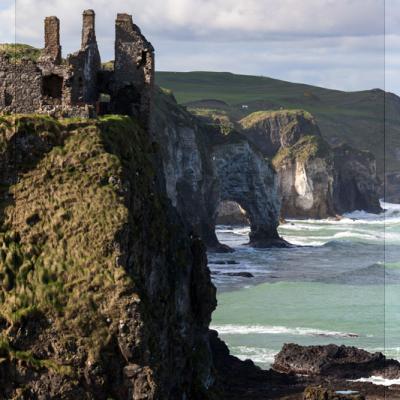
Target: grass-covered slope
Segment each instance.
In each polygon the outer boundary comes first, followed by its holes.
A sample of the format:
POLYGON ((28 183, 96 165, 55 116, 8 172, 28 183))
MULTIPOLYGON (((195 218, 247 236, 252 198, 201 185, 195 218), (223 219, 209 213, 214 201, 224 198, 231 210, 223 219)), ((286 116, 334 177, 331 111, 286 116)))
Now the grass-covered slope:
POLYGON ((33 61, 37 61, 41 54, 41 50, 31 46, 24 44, 20 44, 0 44, 0 54, 5 55, 9 57, 11 61, 18 62, 23 58, 29 59, 33 61))
POLYGON ((385 92, 377 89, 354 92, 348 92, 333 90, 302 84, 292 83, 265 77, 257 76, 237 75, 229 73, 205 72, 191 72, 187 73, 173 72, 158 72, 156 76, 157 84, 173 91, 178 101, 193 108, 202 109, 220 109, 228 113, 235 122, 256 111, 287 109, 303 109, 315 116, 323 136, 332 144, 347 142, 353 146, 362 150, 369 150, 374 154, 377 160, 379 173, 383 173, 383 163, 385 156, 383 145, 384 120, 386 107, 386 139, 387 144, 386 159, 386 171, 395 171, 400 169, 400 161, 398 155, 400 151, 400 98, 393 94, 387 93, 385 102, 385 92))
MULTIPOLYGON (((14 117, 0 119, 1 147, 15 167, 16 176, 10 168, 2 179, 3 189, 1 206, 2 232, 0 237, 1 247, 1 290, 0 315, 12 324, 34 311, 53 313, 67 319, 70 327, 85 332, 92 318, 97 318, 96 307, 91 308, 91 302, 101 304, 110 294, 123 271, 114 264, 119 252, 109 247, 127 219, 127 211, 120 182, 122 171, 121 159, 112 152, 105 152, 106 146, 115 151, 118 138, 106 119, 93 123, 56 122, 48 117, 14 117), (10 145, 25 147, 15 151, 10 145), (80 320, 84 314, 86 322, 80 320), (70 318, 70 312, 76 316, 70 318)), ((124 125, 132 131, 131 143, 126 142, 126 152, 134 151, 135 133, 138 129, 127 120, 115 118, 115 126, 124 125)))
POLYGON ((156 398, 176 387, 190 391, 192 387, 201 388, 201 382, 194 376, 206 367, 208 352, 202 348, 202 333, 207 330, 214 299, 201 244, 189 240, 184 227, 169 205, 158 180, 160 172, 154 160, 156 148, 148 136, 133 119, 121 116, 109 116, 94 120, 56 120, 43 116, 19 116, 0 117, 0 398, 11 398, 23 394, 39 398, 112 398, 119 399, 128 398, 128 392, 135 398, 156 398))

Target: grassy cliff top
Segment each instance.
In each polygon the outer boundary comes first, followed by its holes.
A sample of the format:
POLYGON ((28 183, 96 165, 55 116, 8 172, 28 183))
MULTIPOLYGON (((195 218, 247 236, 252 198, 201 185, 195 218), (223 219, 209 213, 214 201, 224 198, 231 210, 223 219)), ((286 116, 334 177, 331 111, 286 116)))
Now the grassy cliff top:
MULTIPOLYGON (((50 334, 54 346, 64 348, 72 337, 75 344, 91 362, 100 356, 100 349, 109 342, 113 324, 118 324, 124 303, 123 293, 130 293, 129 300, 136 297, 134 276, 128 272, 122 261, 124 234, 130 225, 132 238, 138 243, 144 233, 142 225, 136 226, 133 219, 140 221, 148 211, 153 217, 147 228, 154 229, 154 246, 159 247, 158 241, 162 240, 165 227, 165 212, 155 191, 155 170, 150 158, 154 150, 147 136, 133 119, 121 116, 108 116, 93 120, 66 119, 58 120, 43 116, 18 115, 0 117, 0 359, 22 359, 31 366, 47 367, 66 372, 65 365, 73 362, 59 357, 55 360, 37 359, 29 345, 15 344, 8 334, 12 329, 34 320, 38 327, 43 319, 47 327, 42 335, 50 334), (129 210, 130 195, 134 198, 134 211, 129 210)), ((139 266, 143 261, 138 251, 131 260, 139 266)), ((145 243, 152 245, 148 235, 145 243)))
POLYGON ((291 109, 287 110, 283 109, 284 110, 261 111, 257 111, 250 114, 244 118, 239 121, 239 122, 243 128, 247 129, 263 121, 268 119, 283 118, 289 119, 296 118, 300 118, 309 120, 313 122, 314 120, 313 116, 308 112, 304 110, 291 109))
POLYGON ((223 135, 228 135, 235 129, 235 125, 230 118, 228 113, 226 111, 217 109, 192 108, 188 108, 188 111, 200 118, 208 124, 218 127, 220 131, 223 135))
POLYGON ((273 165, 277 168, 283 164, 288 161, 295 161, 303 163, 309 160, 317 158, 332 158, 332 152, 327 142, 322 138, 318 136, 312 135, 308 135, 299 139, 293 146, 289 147, 282 147, 275 156, 272 161, 273 165))
POLYGON ((18 62, 25 58, 33 61, 37 61, 41 53, 41 50, 28 45, 22 44, 0 44, 0 53, 9 56, 12 61, 18 62))

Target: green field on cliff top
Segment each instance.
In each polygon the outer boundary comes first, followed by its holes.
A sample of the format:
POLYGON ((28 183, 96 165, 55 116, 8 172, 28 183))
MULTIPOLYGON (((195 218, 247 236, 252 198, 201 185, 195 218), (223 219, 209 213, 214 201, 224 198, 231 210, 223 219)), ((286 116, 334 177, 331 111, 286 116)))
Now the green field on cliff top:
POLYGON ((386 159, 386 171, 398 171, 400 167, 400 97, 377 89, 354 92, 348 92, 289 82, 260 76, 238 75, 222 72, 156 72, 156 82, 159 86, 172 90, 179 103, 198 109, 214 109, 226 111, 232 120, 237 120, 246 116, 253 112, 263 110, 294 109, 304 109, 315 116, 324 137, 332 144, 338 144, 344 141, 360 149, 371 151, 377 159, 378 171, 383 172, 385 157, 386 159), (386 131, 386 153, 383 146, 384 142, 383 137, 386 131))

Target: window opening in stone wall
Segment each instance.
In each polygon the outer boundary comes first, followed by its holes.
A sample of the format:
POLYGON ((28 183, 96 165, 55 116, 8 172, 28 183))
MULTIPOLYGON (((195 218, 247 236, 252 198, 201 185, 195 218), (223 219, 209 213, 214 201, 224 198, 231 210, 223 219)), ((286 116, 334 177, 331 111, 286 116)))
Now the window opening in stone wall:
POLYGON ((43 95, 54 99, 62 99, 63 78, 57 75, 52 74, 52 75, 47 76, 43 77, 43 95))

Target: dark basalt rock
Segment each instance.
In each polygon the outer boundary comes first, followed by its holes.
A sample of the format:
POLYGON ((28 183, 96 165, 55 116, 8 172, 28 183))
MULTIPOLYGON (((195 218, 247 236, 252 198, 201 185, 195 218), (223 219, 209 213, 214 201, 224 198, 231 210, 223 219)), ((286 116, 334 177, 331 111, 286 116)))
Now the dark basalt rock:
POLYGON ((383 211, 380 205, 379 200, 380 183, 376 174, 376 162, 374 156, 370 152, 357 150, 348 145, 344 144, 334 148, 334 167, 335 175, 333 196, 334 194, 334 203, 336 212, 340 214, 356 210, 362 210, 372 213, 379 213, 383 211))
POLYGON ((381 353, 371 353, 354 347, 340 346, 332 344, 325 346, 302 346, 295 344, 285 344, 280 352, 275 358, 273 369, 282 372, 300 374, 326 376, 344 379, 357 379, 363 377, 368 377, 374 375, 396 378, 400 377, 400 363, 394 360, 388 359, 381 353))
POLYGON ((219 129, 206 124, 191 114, 183 107, 177 104, 173 96, 160 90, 156 93, 154 128, 155 139, 159 145, 164 171, 168 197, 183 219, 193 227, 194 232, 202 238, 210 251, 225 253, 233 250, 218 241, 215 232, 219 204, 228 201, 238 203, 246 213, 250 224, 250 245, 260 247, 282 246, 283 242, 276 231, 279 221, 280 203, 277 191, 276 175, 269 161, 242 135, 234 131, 226 136, 222 135, 219 129))
POLYGON ((250 360, 243 361, 231 355, 228 348, 224 342, 220 340, 216 331, 210 330, 210 339, 211 349, 213 356, 213 361, 217 376, 220 394, 219 399, 239 400, 262 400, 276 398, 284 398, 284 395, 298 393, 302 393, 304 387, 298 386, 294 375, 280 373, 272 370, 266 371, 258 367, 250 360))

